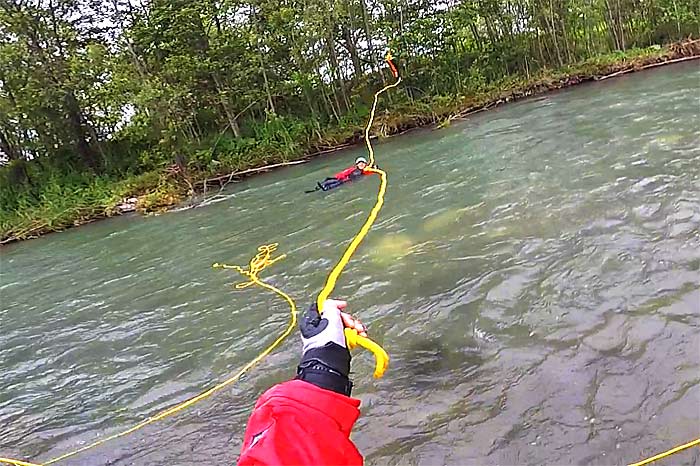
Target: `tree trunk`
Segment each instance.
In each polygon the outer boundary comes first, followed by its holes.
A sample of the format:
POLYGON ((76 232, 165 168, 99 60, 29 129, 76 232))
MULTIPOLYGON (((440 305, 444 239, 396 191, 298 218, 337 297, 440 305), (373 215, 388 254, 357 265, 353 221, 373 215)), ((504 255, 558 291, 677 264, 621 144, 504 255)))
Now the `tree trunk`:
POLYGON ((626 44, 624 32, 624 26, 622 20, 620 4, 620 0, 617 0, 617 22, 619 30, 621 42, 622 50, 625 51, 626 49, 626 44))
POLYGON ((317 110, 313 102, 311 94, 311 90, 305 81, 302 85, 302 91, 304 95, 307 105, 310 110, 312 118, 316 120, 318 118, 317 114, 317 110))
POLYGON ((21 158, 19 153, 14 146, 9 140, 5 133, 4 128, 0 127, 0 151, 5 154, 10 161, 17 160, 21 158))
POLYGON ((591 43, 590 26, 588 22, 589 16, 584 13, 583 15, 584 30, 586 49, 586 58, 590 58, 591 56, 591 43))
POLYGON ((612 9, 608 0, 605 0, 606 10, 608 14, 608 29, 613 37, 614 41, 614 45, 616 50, 622 50, 620 39, 619 41, 617 30, 614 19, 612 9))
POLYGON ((535 29, 536 35, 536 42, 538 46, 538 50, 540 58, 540 67, 545 66, 546 66, 546 61, 544 57, 542 45, 542 40, 540 39, 539 28, 540 27, 536 27, 535 29))
POLYGON ((229 105, 225 96, 224 90, 221 81, 216 72, 212 72, 211 74, 215 84, 220 102, 223 108, 225 114, 227 118, 229 126, 233 132, 236 138, 240 138, 241 136, 240 128, 235 115, 229 105))
MULTIPOLYGON (((9 160, 16 160, 20 158, 20 152, 15 149, 14 144, 11 143, 5 133, 5 132, 9 130, 0 126, 0 151, 4 152, 9 160)), ((17 106, 15 98, 11 88, 10 88, 4 75, 0 73, 0 82, 12 107, 16 110, 17 106)), ((20 128, 22 127, 22 123, 20 121, 20 128)))
POLYGON ((563 66, 563 62, 557 38, 557 32, 555 27, 554 14, 553 4, 552 0, 549 0, 549 4, 550 8, 549 10, 550 16, 549 26, 550 32, 553 42, 559 66, 563 66))
POLYGON ((67 91, 64 98, 68 115, 68 119, 71 135, 77 151, 81 156, 87 167, 96 173, 100 171, 100 168, 95 151, 87 139, 87 134, 89 131, 78 102, 73 92, 67 91))
POLYGON ((346 43, 347 49, 350 55, 353 66, 353 80, 356 84, 358 82, 362 74, 362 68, 360 58, 358 54, 357 47, 352 36, 351 29, 343 26, 343 35, 346 43))
POLYGON ((333 105, 333 102, 325 91, 325 84, 321 83, 321 89, 324 96, 324 100, 330 108, 333 115, 338 123, 340 120, 339 111, 340 111, 336 93, 333 89, 331 89, 335 101, 338 107, 338 111, 333 105))
POLYGON ((107 162, 107 156, 104 150, 103 145, 100 140, 97 132, 94 126, 89 124, 85 124, 86 128, 93 142, 93 145, 96 146, 102 158, 103 163, 102 166, 106 166, 107 162))
MULTIPOLYGON (((370 22, 370 14, 365 0, 360 0, 363 14, 364 30, 367 42, 368 52, 370 56, 371 69, 380 75, 383 87, 387 85, 386 77, 382 71, 377 59, 372 41, 373 37, 370 22)), ((391 92, 387 96, 391 103, 391 92)))
POLYGON ((348 0, 346 0, 346 4, 348 12, 349 22, 349 27, 343 27, 343 32, 349 53, 353 64, 354 72, 353 80, 356 84, 360 79, 363 73, 362 67, 362 63, 359 56, 357 44, 357 41, 353 35, 353 33, 356 29, 355 23, 355 19, 352 6, 348 0))
POLYGON ((346 110, 349 110, 350 106, 346 88, 345 83, 339 69, 339 65, 336 54, 333 40, 328 34, 327 39, 327 47, 329 52, 329 56, 331 64, 331 71, 338 85, 346 110))
POLYGON ((483 50, 482 40, 475 25, 471 20, 469 23, 469 27, 472 33, 472 35, 479 51, 483 50))
POLYGON ((375 71, 379 71, 379 67, 377 62, 372 41, 373 37, 370 25, 369 14, 367 10, 367 5, 365 0, 360 0, 362 10, 363 18, 364 30, 367 43, 368 52, 370 57, 370 61, 371 69, 375 71))
MULTIPOLYGON (((130 39, 127 34, 123 34, 122 36, 127 49, 134 65, 141 78, 145 78, 147 76, 146 67, 136 52, 130 39)), ((115 12, 115 17, 120 28, 123 32, 127 29, 122 20, 122 16, 119 10, 118 0, 112 0, 113 7, 115 12)), ((128 2, 130 8, 133 8, 130 2, 128 2)))
POLYGON ((486 26, 487 35, 489 39, 490 42, 494 48, 495 49, 497 49, 498 41, 496 37, 492 23, 492 22, 487 14, 484 18, 486 26))
POLYGON ((571 50, 571 46, 569 42, 569 38, 566 29, 564 19, 560 17, 560 24, 562 31, 563 41, 564 39, 568 60, 568 62, 571 63, 574 61, 571 50))
MULTIPOLYGON (((331 72, 340 89, 346 109, 349 110, 350 106, 344 81, 340 73, 338 60, 335 49, 335 44, 332 35, 333 28, 330 24, 326 31, 325 37, 326 47, 331 67, 331 72)), ((332 21, 330 17, 328 21, 332 21)))
POLYGON ((266 70, 263 59, 262 52, 258 43, 258 55, 260 66, 261 71, 263 76, 264 84, 267 97, 268 105, 270 111, 275 115, 276 111, 272 97, 268 79, 266 70))

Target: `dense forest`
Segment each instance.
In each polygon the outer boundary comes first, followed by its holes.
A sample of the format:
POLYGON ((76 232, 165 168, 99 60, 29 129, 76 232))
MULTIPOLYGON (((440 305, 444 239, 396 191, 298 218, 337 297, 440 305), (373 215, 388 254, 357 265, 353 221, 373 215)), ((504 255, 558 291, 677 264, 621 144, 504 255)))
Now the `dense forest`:
POLYGON ((85 218, 108 214, 123 195, 145 194, 141 203, 169 203, 208 176, 290 159, 354 139, 365 120, 373 91, 392 78, 382 58, 391 49, 404 78, 404 85, 381 103, 395 114, 425 116, 506 83, 609 57, 624 57, 631 50, 700 35, 700 2, 694 0, 66 0, 0 0, 0 228, 3 239, 64 227, 85 218))

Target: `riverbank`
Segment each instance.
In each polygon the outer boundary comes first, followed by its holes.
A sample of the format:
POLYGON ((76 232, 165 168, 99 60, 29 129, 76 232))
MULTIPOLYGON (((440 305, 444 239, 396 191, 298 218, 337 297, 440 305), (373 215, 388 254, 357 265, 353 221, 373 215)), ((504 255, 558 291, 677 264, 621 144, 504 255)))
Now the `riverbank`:
MULTIPOLYGON (((57 183, 45 191, 40 200, 23 205, 14 212, 3 212, 0 221, 0 244, 31 238, 134 210, 145 214, 162 212, 196 195, 207 196, 213 191, 219 191, 232 181, 282 166, 297 163, 331 152, 353 146, 362 140, 363 123, 359 120, 341 127, 324 128, 324 133, 314 140, 295 141, 292 149, 280 154, 260 155, 246 159, 237 165, 235 171, 218 169, 215 157, 219 140, 215 141, 212 148, 189 158, 189 162, 176 164, 126 179, 111 179, 97 178, 78 190, 71 186, 63 186, 57 183)), ((506 103, 591 81, 603 80, 627 73, 682 61, 700 58, 700 40, 688 40, 663 47, 658 46, 601 56, 581 63, 554 70, 545 70, 529 76, 514 76, 480 87, 472 96, 428 97, 392 105, 389 111, 378 116, 373 131, 378 137, 389 137, 417 127, 434 126, 443 127, 456 120, 467 118, 472 114, 506 103)))

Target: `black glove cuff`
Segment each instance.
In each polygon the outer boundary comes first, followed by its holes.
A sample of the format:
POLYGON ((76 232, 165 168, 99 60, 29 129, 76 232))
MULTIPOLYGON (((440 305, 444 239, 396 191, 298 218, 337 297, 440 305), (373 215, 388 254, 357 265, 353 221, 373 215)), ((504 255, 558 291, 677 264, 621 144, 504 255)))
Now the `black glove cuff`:
POLYGON ((296 379, 305 381, 321 388, 335 392, 350 397, 353 384, 348 378, 336 372, 319 362, 315 361, 309 361, 307 365, 298 367, 296 379))
POLYGON ((311 383, 321 388, 327 389, 350 397, 352 387, 352 383, 349 379, 350 363, 351 356, 347 348, 345 348, 333 342, 330 342, 320 348, 314 348, 307 351, 302 357, 302 359, 297 369, 297 379, 311 383))

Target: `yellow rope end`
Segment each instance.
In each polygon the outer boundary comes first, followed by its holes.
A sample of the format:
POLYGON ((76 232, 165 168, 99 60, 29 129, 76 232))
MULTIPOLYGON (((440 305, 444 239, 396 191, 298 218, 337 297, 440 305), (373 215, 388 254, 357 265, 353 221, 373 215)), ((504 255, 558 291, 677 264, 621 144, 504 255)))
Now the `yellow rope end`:
POLYGON ((4 458, 0 457, 0 463, 3 463, 15 466, 43 466, 40 464, 34 463, 17 460, 8 458, 4 458))
POLYGON ((381 378, 388 367, 389 361, 389 357, 385 350, 378 344, 367 337, 360 336, 355 329, 344 328, 344 332, 347 344, 350 349, 360 346, 372 352, 375 358, 375 365, 374 378, 381 378))

